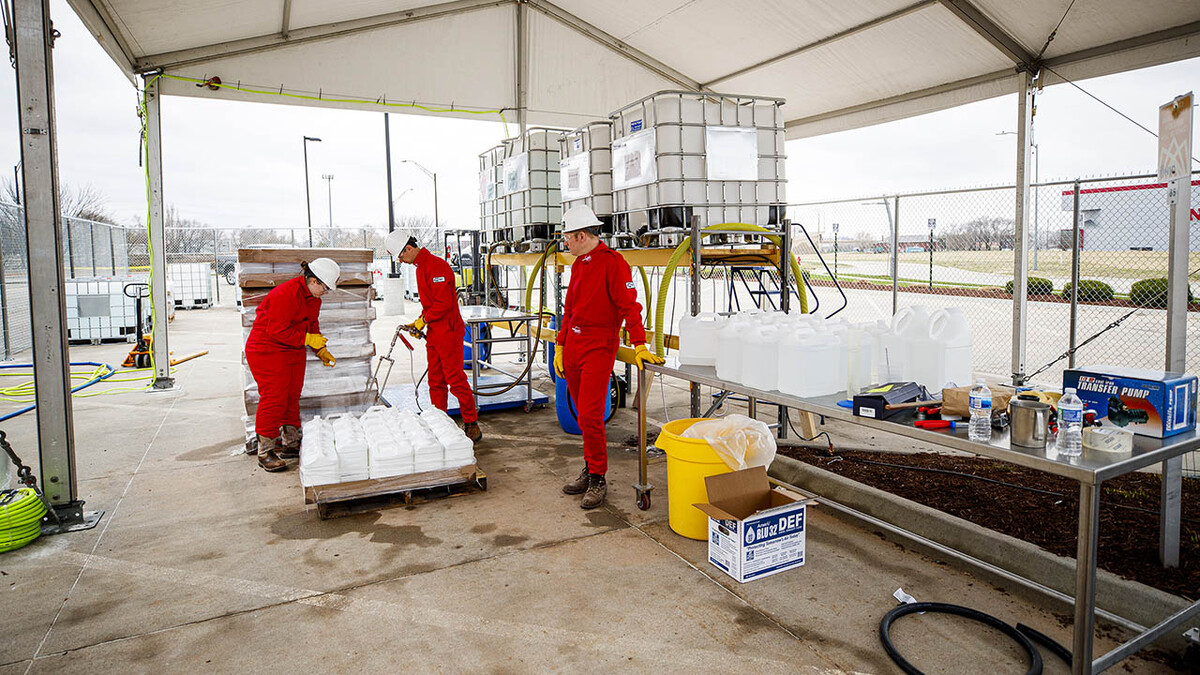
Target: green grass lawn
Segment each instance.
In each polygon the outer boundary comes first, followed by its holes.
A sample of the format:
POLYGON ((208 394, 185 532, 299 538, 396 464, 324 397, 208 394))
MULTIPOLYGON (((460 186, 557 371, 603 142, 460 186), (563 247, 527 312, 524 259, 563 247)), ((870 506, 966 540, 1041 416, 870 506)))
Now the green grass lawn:
MULTIPOLYGON (((1081 278, 1119 278, 1135 280, 1167 276, 1167 251, 1084 251, 1081 255, 1081 278)), ((934 265, 978 272, 1012 275, 1013 253, 1008 251, 934 251, 934 265)), ((1038 251, 1038 269, 1034 271, 1030 252, 1030 275, 1035 276, 1069 277, 1071 273, 1071 255, 1069 251, 1054 249, 1038 251)), ((887 261, 887 254, 839 253, 839 262, 860 260, 887 261)), ((900 263, 929 263, 929 253, 899 253, 900 263)), ((1190 252, 1188 266, 1191 279, 1200 279, 1200 252, 1190 252)), ((829 262, 832 266, 832 254, 825 254, 829 262)))

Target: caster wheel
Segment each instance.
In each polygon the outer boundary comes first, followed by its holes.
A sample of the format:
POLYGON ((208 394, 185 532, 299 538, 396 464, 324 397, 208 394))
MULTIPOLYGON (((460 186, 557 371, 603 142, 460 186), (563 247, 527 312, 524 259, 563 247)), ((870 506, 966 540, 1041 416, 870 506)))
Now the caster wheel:
POLYGON ((651 498, 650 493, 646 492, 647 493, 642 493, 637 496, 637 507, 639 510, 646 511, 651 507, 651 498))
POLYGON ((526 413, 530 413, 534 408, 534 404, 530 403, 526 403, 523 408, 524 412, 526 413))

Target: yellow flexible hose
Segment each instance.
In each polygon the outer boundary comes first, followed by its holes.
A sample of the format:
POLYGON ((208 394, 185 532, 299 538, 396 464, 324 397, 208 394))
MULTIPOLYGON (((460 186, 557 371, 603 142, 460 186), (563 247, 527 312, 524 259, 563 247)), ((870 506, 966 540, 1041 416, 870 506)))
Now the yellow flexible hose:
POLYGON ((652 296, 649 278, 643 267, 639 266, 638 269, 644 286, 646 303, 645 312, 645 327, 648 331, 653 329, 650 301, 652 296))
MULTIPOLYGON (((538 277, 539 272, 544 265, 547 257, 557 251, 557 242, 551 242, 541 256, 530 273, 528 283, 526 284, 525 307, 526 311, 531 312, 533 311, 531 306, 532 302, 533 280, 538 277)), ((544 311, 545 307, 541 307, 538 311, 544 311)))
MULTIPOLYGON (((655 332, 655 353, 661 358, 664 354, 665 329, 664 322, 667 296, 670 286, 670 281, 681 258, 691 250, 691 240, 689 235, 678 246, 668 261, 658 291, 655 324, 660 329, 655 332)), ((797 286, 801 313, 808 313, 808 305, 806 292, 802 282, 802 274, 795 256, 791 255, 790 251, 782 251, 782 241, 778 235, 766 234, 766 238, 781 249, 781 255, 787 256, 797 286)), ((743 223, 727 223, 705 227, 702 232, 715 229, 770 233, 768 229, 760 226, 743 223)), ((789 289, 781 289, 785 294, 789 289)))

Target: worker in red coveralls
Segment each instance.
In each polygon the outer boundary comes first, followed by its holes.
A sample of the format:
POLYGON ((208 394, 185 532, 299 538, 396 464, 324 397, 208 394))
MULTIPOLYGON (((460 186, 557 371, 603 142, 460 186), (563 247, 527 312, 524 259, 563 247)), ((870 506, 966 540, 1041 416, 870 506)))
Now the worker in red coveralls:
POLYGON ((305 378, 306 347, 313 350, 324 366, 333 368, 337 362, 326 347, 327 340, 320 332, 318 320, 322 295, 335 288, 340 275, 339 265, 329 258, 318 258, 301 265, 302 275, 288 281, 270 291, 257 308, 253 325, 245 345, 246 361, 258 387, 259 399, 255 420, 258 464, 268 472, 282 471, 287 468, 286 459, 298 457, 301 444, 299 402, 305 378))
POLYGON ((599 240, 596 228, 601 224, 590 207, 579 205, 564 213, 564 239, 569 250, 576 258, 572 265, 561 325, 557 333, 554 367, 559 377, 565 377, 576 409, 578 424, 582 432, 586 464, 579 476, 561 489, 568 495, 583 494, 580 508, 593 509, 604 503, 606 496, 607 451, 604 418, 609 383, 619 344, 619 332, 623 323, 635 348, 635 361, 640 370, 646 363, 659 364, 664 360, 648 350, 635 286, 632 280, 630 267, 623 257, 599 240))
POLYGON ((463 369, 465 325, 460 314, 454 275, 448 263, 419 245, 415 237, 406 236, 399 231, 392 231, 384 243, 390 255, 416 267, 419 298, 422 308, 421 315, 412 323, 404 327, 416 333, 425 332, 430 401, 437 408, 445 412, 448 406, 448 391, 453 393, 458 402, 465 435, 475 443, 482 439, 473 394, 463 369))

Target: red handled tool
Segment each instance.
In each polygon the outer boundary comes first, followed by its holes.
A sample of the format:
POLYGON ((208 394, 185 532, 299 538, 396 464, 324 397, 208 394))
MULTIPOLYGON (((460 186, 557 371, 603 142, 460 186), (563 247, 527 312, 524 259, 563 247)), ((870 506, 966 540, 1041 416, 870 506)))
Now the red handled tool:
POLYGON ((939 429, 943 429, 947 428, 953 431, 957 426, 957 422, 948 420, 917 420, 913 425, 919 428, 932 430, 939 429))

